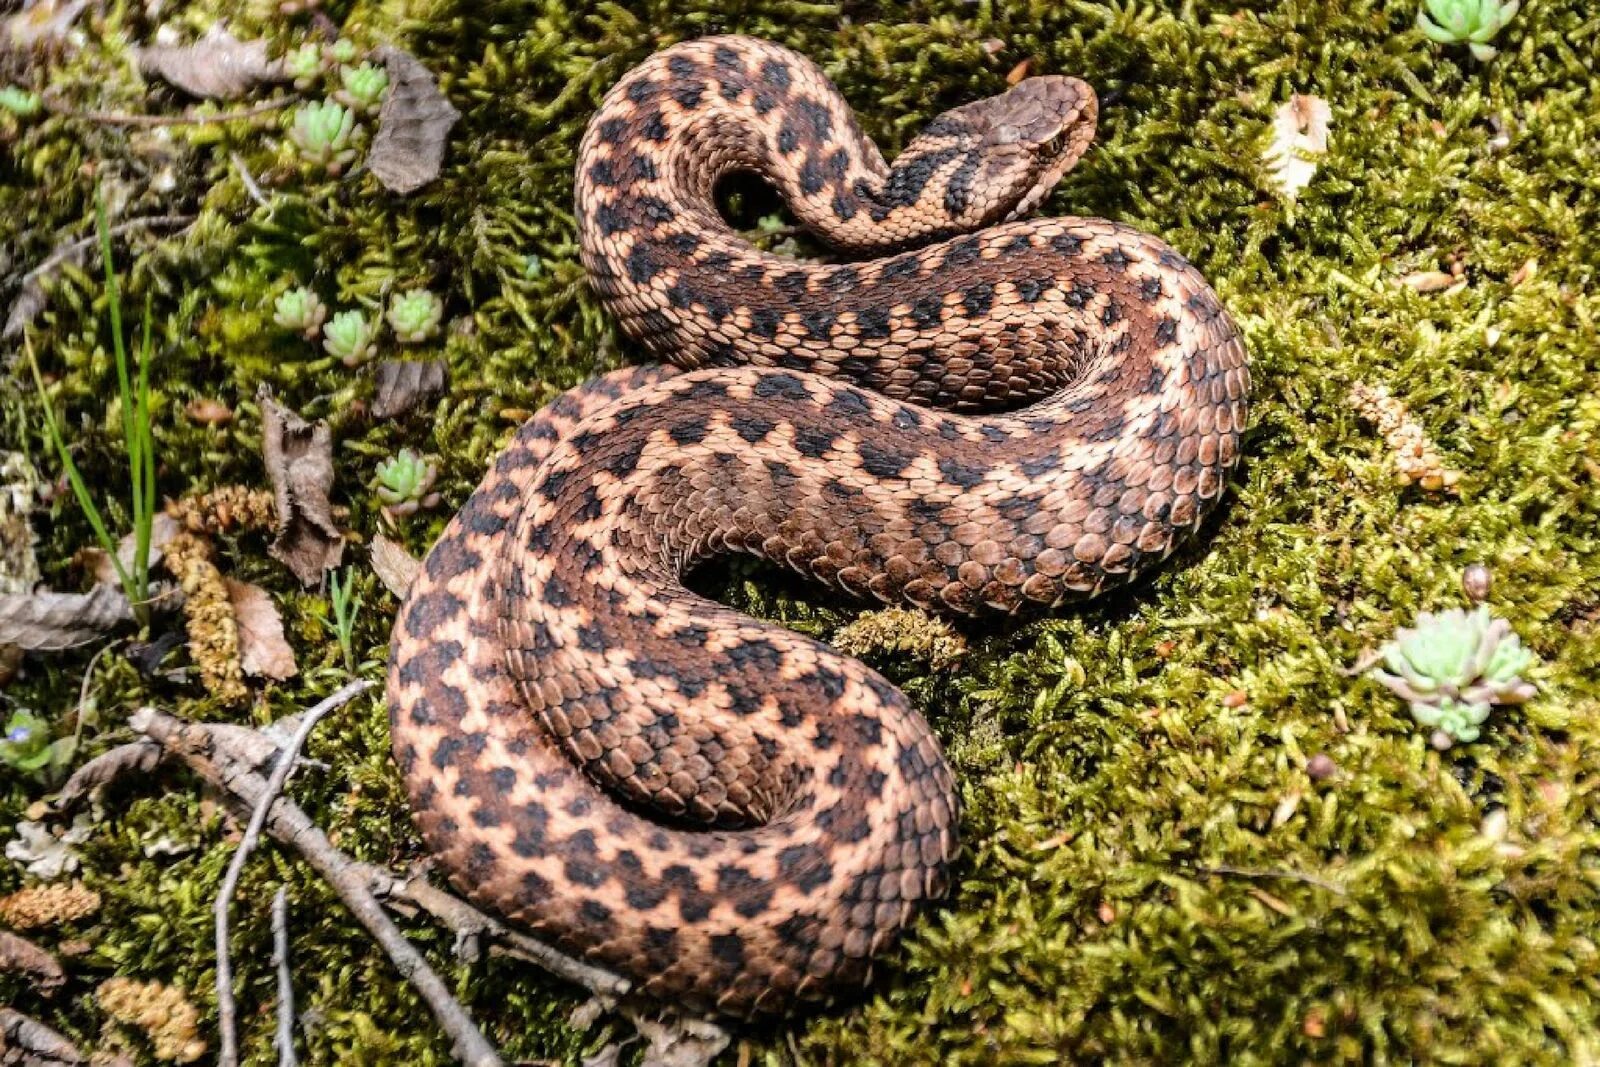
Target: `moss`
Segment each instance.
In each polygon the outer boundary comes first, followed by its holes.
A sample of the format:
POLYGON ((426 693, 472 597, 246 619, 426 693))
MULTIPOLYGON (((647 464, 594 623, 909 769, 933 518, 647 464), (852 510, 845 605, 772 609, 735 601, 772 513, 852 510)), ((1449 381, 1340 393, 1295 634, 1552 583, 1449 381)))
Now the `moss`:
MULTIPOLYGON (((1100 142, 1046 209, 1107 216, 1162 233, 1210 276, 1247 333, 1257 388, 1246 460, 1221 514, 1151 581, 1078 610, 1023 625, 963 628, 971 648, 952 672, 884 664, 928 712, 962 773, 966 851, 955 892, 886 963, 868 996, 817 1017, 745 1036, 750 1062, 823 1062, 1280 1061, 1570 1062, 1596 1058, 1600 711, 1600 400, 1596 400, 1600 187, 1593 164, 1597 78, 1580 45, 1600 27, 1585 0, 1527 3, 1486 65, 1422 38, 1411 0, 1295 0, 1289 3, 816 3, 770 0, 580 5, 537 0, 333 4, 357 44, 402 36, 462 110, 443 179, 405 202, 380 194, 369 175, 302 175, 283 152, 280 118, 141 134, 45 114, 0 128, 0 233, 11 299, 19 271, 86 227, 92 172, 124 215, 193 211, 199 222, 181 237, 133 236, 128 303, 154 295, 160 341, 154 404, 164 494, 260 484, 258 385, 333 426, 348 525, 366 536, 380 527, 369 484, 379 461, 406 445, 442 457, 437 489, 458 506, 519 418, 591 373, 641 356, 600 313, 576 260, 569 177, 578 136, 603 91, 628 67, 670 40, 727 29, 774 37, 819 59, 891 151, 939 110, 1001 89, 1015 64, 1089 76, 1105 99, 1100 142), (1494 717, 1480 741, 1440 754, 1382 687, 1344 671, 1421 612, 1459 605, 1462 568, 1481 561, 1495 572, 1491 605, 1541 658, 1539 700, 1494 717), (429 409, 377 424, 362 413, 372 382, 272 322, 274 297, 295 284, 375 318, 393 293, 427 287, 444 299, 444 330, 415 349, 450 363, 452 388, 429 409), (1333 108, 1332 148, 1291 212, 1275 198, 1259 158, 1273 110, 1294 92, 1321 95, 1333 108), (1347 399, 1358 382, 1390 390, 1459 481, 1454 495, 1395 485, 1390 449, 1347 399), (224 400, 238 415, 226 426, 190 422, 183 409, 198 397, 224 400), (1420 294, 1395 279, 1458 267, 1465 286, 1420 294), (277 205, 256 211, 228 156, 236 151, 277 205)), ((104 898, 70 994, 47 1003, 0 975, 0 996, 91 1042, 104 1021, 88 992, 111 975, 182 985, 212 1028, 210 905, 229 852, 227 825, 182 776, 168 775, 110 813, 84 851, 84 881, 104 898), (194 847, 176 856, 145 854, 163 836, 194 847)), ((313 876, 271 849, 253 862, 238 898, 235 955, 250 1060, 271 1062, 268 900, 280 880, 292 888, 295 967, 313 1062, 444 1062, 449 1053, 422 1006, 313 876)), ((102 714, 88 751, 113 742, 128 710, 155 700, 197 717, 263 721, 320 697, 344 676, 320 594, 303 592, 265 553, 266 532, 245 528, 217 537, 218 567, 274 592, 304 671, 247 709, 227 709, 188 683, 108 658, 90 687, 102 714)), ((296 794, 357 855, 400 865, 418 857, 377 703, 358 702, 320 727, 296 794)), ((93 483, 114 493, 120 456, 92 266, 62 272, 34 338, 93 483)), ((444 932, 406 924, 510 1058, 572 1060, 599 1039, 566 1028, 575 994, 505 959, 457 965, 444 932)), ((174 94, 137 85, 122 42, 149 37, 134 4, 85 17, 89 46, 51 68, 53 90, 85 109, 177 108, 174 94)), ((737 565, 704 580, 733 603, 825 636, 859 610, 737 565)), ((35 709, 71 706, 88 658, 32 660, 7 695, 35 709)), ((377 678, 394 602, 362 567, 357 670, 377 678)), ((57 501, 38 553, 50 581, 64 587, 87 530, 67 501, 57 501)), ((0 448, 26 447, 53 474, 27 383, 0 391, 0 448)), ((304 25, 255 4, 234 31, 298 45, 304 25)), ((446 509, 400 519, 397 537, 420 552, 442 528, 446 509)), ((18 819, 37 787, 0 785, 0 823, 18 819)), ((209 4, 193 3, 176 18, 203 26, 209 4)))

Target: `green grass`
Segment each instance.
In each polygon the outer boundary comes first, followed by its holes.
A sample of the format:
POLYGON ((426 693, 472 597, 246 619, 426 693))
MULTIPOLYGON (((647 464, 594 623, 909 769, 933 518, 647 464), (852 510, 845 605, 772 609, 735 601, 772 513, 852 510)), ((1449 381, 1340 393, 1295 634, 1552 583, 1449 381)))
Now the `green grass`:
MULTIPOLYGON (((880 662, 929 714, 961 776, 965 854, 947 907, 928 916, 858 1004, 745 1036, 754 1063, 1235 1062, 1594 1062, 1600 1002, 1600 396, 1600 167, 1600 81, 1585 49, 1600 23, 1587 0, 1528 0, 1487 65, 1422 37, 1411 0, 843 4, 764 0, 589 5, 542 0, 401 4, 353 1, 330 6, 362 42, 400 33, 464 112, 441 180, 407 201, 384 195, 369 178, 307 179, 282 162, 271 124, 174 129, 166 142, 46 116, 17 127, 0 159, 0 242, 24 268, 93 216, 86 163, 117 179, 122 215, 195 209, 200 222, 182 238, 140 240, 127 291, 153 301, 162 360, 149 390, 160 481, 168 491, 261 481, 257 386, 334 427, 339 502, 365 537, 381 527, 367 483, 377 462, 405 445, 442 457, 439 489, 458 506, 522 414, 595 371, 641 357, 599 310, 577 263, 569 181, 577 139, 603 91, 634 63, 672 39, 730 29, 773 37, 818 58, 889 152, 942 109, 1000 90, 1015 63, 1088 77, 1105 98, 1099 142, 1044 210, 1109 216, 1161 234, 1211 278, 1247 335, 1256 387, 1246 460, 1220 513, 1179 556, 1134 589, 1042 622, 966 630, 973 649, 949 672, 880 662), (1492 606, 1540 657, 1541 697, 1523 709, 1497 709, 1480 742, 1437 753, 1397 699, 1346 670, 1420 612, 1461 605, 1460 571, 1474 561, 1493 568, 1492 606), (455 325, 418 353, 450 362, 451 389, 427 411, 377 424, 360 413, 373 385, 271 325, 271 296, 290 283, 312 284, 333 307, 379 306, 388 291, 428 285, 455 325), (1395 487, 1382 441, 1346 401, 1354 381, 1389 385, 1465 477, 1455 497, 1395 487), (1260 160, 1273 110, 1295 92, 1323 96, 1334 112, 1331 150, 1292 212, 1272 194, 1260 160), (1393 280, 1460 261, 1468 284, 1457 293, 1418 295, 1393 280), (275 211, 257 211, 227 159, 233 150, 272 188, 275 211), (224 427, 193 424, 182 411, 198 395, 224 399, 239 417, 224 427), (1305 766, 1321 752, 1339 771, 1313 782, 1305 766), (157 194, 148 176, 170 166, 176 187, 157 194)), ((0 996, 87 1040, 102 1024, 87 990, 111 973, 184 982, 212 1021, 209 907, 231 847, 189 778, 168 774, 114 807, 84 851, 86 876, 108 899, 97 921, 63 933, 90 941, 67 993, 47 1002, 0 975, 0 996), (144 853, 161 836, 195 846, 177 857, 144 853)), ((268 903, 280 879, 291 887, 297 993, 319 1022, 306 1050, 313 1062, 446 1062, 449 1053, 424 1008, 310 872, 268 849, 240 886, 235 949, 246 1047, 256 1064, 272 1062, 268 903)), ((383 709, 363 701, 322 724, 308 754, 333 768, 299 778, 295 794, 360 857, 402 865, 420 855, 388 753, 383 709)), ((345 675, 323 597, 301 591, 253 533, 222 541, 218 564, 278 597, 304 675, 247 713, 221 711, 191 684, 143 679, 120 658, 97 671, 94 691, 108 725, 151 700, 196 717, 284 714, 345 675)), ((67 271, 32 339, 64 409, 89 413, 70 436, 90 485, 124 468, 91 277, 67 271)), ((508 960, 455 964, 447 934, 415 921, 414 935, 509 1057, 571 1061, 596 1040, 564 1025, 577 995, 508 960)), ((178 108, 175 96, 145 101, 120 49, 91 24, 86 47, 53 70, 55 89, 88 109, 178 108)), ((858 609, 733 569, 731 600, 826 635, 858 609)), ((85 658, 36 661, 5 695, 40 710, 70 705, 85 658)), ((366 604, 350 634, 357 670, 375 676, 395 604, 357 565, 366 604)), ((68 560, 93 534, 70 506, 57 504, 39 552, 53 582, 72 584, 68 560)), ((50 447, 36 408, 0 389, 0 427, 35 453, 50 447)), ((296 42, 299 23, 257 13, 234 21, 234 32, 296 42)), ((449 508, 403 521, 397 537, 423 551, 449 508)), ((0 791, 0 821, 18 816, 39 791, 21 782, 0 791)), ((114 4, 102 29, 149 38, 114 4)))
POLYGON ((113 261, 112 238, 102 195, 95 196, 95 223, 104 271, 104 292, 115 357, 124 448, 128 466, 133 544, 130 560, 123 562, 117 541, 112 537, 65 440, 39 367, 30 337, 24 337, 24 349, 41 405, 44 425, 75 498, 108 559, 138 620, 149 622, 151 540, 156 501, 153 429, 151 424, 149 369, 152 356, 150 302, 147 297, 136 374, 131 376, 122 320, 120 294, 113 261))

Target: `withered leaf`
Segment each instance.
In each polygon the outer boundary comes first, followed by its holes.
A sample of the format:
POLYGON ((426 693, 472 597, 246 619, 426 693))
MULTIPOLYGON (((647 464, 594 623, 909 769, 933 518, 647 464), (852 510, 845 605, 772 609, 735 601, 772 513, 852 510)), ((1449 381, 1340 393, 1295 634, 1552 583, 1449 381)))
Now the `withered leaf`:
POLYGON ((331 433, 325 421, 312 424, 275 402, 264 388, 258 395, 263 417, 263 458, 274 493, 277 522, 275 539, 269 550, 271 555, 285 564, 306 587, 317 584, 326 570, 339 566, 344 548, 344 535, 333 520, 328 496, 333 480, 331 433))
POLYGON ((394 418, 443 393, 447 384, 447 366, 443 360, 419 361, 388 360, 379 364, 376 370, 376 392, 372 409, 373 416, 380 419, 394 418))
POLYGON ((98 585, 88 594, 62 593, 44 589, 24 594, 0 595, 0 646, 15 645, 30 651, 58 651, 87 643, 134 617, 128 601, 120 587, 113 585, 98 585))
POLYGON ((281 617, 268 592, 255 584, 224 578, 238 630, 242 668, 246 674, 281 681, 293 677, 297 671, 294 655, 285 638, 281 617))
POLYGON ((436 178, 440 171, 450 129, 460 115, 439 90, 432 74, 410 53, 392 46, 384 46, 373 53, 385 65, 392 85, 380 111, 379 124, 367 160, 367 166, 386 188, 403 195, 410 194, 436 178))
POLYGON ((284 75, 281 62, 268 59, 266 40, 240 41, 219 24, 193 44, 178 46, 155 46, 136 50, 140 72, 157 75, 193 96, 211 99, 230 99, 240 97, 261 82, 281 80, 284 75))
POLYGON ((373 536, 369 551, 373 569, 387 589, 398 598, 405 597, 421 565, 403 546, 379 532, 373 536))
POLYGON ((60 986, 65 980, 65 974, 54 956, 29 940, 0 929, 0 971, 22 974, 31 978, 40 990, 48 992, 60 986))
POLYGON ((1271 184, 1286 199, 1293 202, 1311 180, 1318 167, 1318 157, 1327 153, 1332 113, 1327 101, 1312 95, 1294 95, 1274 112, 1270 144, 1263 157, 1271 184))
POLYGON ((69 811, 91 792, 124 777, 147 773, 155 769, 165 757, 165 751, 158 743, 146 739, 119 746, 89 761, 75 771, 57 795, 56 804, 59 811, 69 811))
POLYGON ((13 1047, 21 1053, 21 1062, 29 1064, 62 1065, 85 1064, 89 1061, 76 1046, 61 1034, 33 1018, 8 1007, 0 1006, 0 1049, 9 1052, 13 1047))
MULTIPOLYGON (((163 560, 165 547, 180 527, 176 520, 163 511, 152 517, 148 564, 152 570, 163 560)), ((97 545, 80 551, 75 558, 83 564, 98 584, 105 585, 117 585, 119 578, 110 556, 97 545)), ((129 533, 118 542, 117 558, 125 570, 131 573, 138 543, 134 534, 129 533)))

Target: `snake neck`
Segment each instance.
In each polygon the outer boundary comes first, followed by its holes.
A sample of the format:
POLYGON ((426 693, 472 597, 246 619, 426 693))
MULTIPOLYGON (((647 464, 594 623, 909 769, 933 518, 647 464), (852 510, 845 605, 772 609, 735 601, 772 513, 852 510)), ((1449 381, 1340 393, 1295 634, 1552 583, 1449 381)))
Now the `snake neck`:
MULTIPOLYGON (((652 57, 614 86, 589 125, 580 149, 575 185, 586 238, 617 233, 631 202, 645 201, 644 223, 671 224, 655 201, 693 214, 696 230, 733 236, 714 207, 717 182, 732 172, 755 172, 773 183, 804 227, 832 246, 855 255, 878 255, 953 235, 973 225, 951 222, 954 216, 920 209, 924 190, 939 173, 963 167, 957 151, 908 159, 891 168, 821 70, 806 58, 766 42, 724 37, 684 42, 652 57)), ((957 208, 975 176, 975 172, 951 183, 947 196, 957 208)), ((604 257, 605 251, 586 239, 586 250, 604 257)))

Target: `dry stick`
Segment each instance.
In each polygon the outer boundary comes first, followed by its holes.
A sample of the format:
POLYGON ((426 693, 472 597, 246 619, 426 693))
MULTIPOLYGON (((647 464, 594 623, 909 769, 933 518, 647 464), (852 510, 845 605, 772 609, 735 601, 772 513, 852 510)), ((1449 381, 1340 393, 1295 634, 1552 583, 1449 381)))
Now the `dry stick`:
MULTIPOLYGON (((20 282, 24 285, 53 271, 63 262, 97 244, 99 240, 98 234, 92 234, 57 248, 47 257, 24 275, 20 282)), ((130 219, 111 227, 109 231, 110 236, 115 237, 139 228, 174 228, 191 224, 195 219, 194 215, 156 215, 130 219)))
POLYGON ((235 168, 248 194, 259 206, 270 210, 270 204, 252 175, 239 152, 233 150, 230 154, 230 160, 235 168))
POLYGON ((154 127, 221 123, 250 118, 282 109, 295 102, 296 97, 278 97, 254 106, 229 112, 208 113, 191 111, 176 115, 154 115, 117 112, 77 112, 47 101, 47 105, 54 114, 107 125, 154 127))
POLYGON ((271 923, 274 940, 273 960, 277 968, 278 993, 276 1043, 278 1049, 280 1067, 297 1067, 298 1062, 294 1050, 294 1008, 292 978, 289 960, 289 943, 287 925, 287 888, 280 885, 273 899, 271 923))
POLYGON ((1232 876, 1254 880, 1271 879, 1297 881, 1321 888, 1340 896, 1346 895, 1346 890, 1342 885, 1307 873, 1284 869, 1262 869, 1244 868, 1226 865, 1196 866, 1191 869, 1201 874, 1216 876, 1232 876))
POLYGON ((255 802, 247 828, 226 872, 215 904, 216 980, 222 1046, 218 1062, 225 1067, 236 1067, 238 1060, 237 1036, 235 1025, 236 1007, 232 991, 232 973, 228 945, 228 909, 245 863, 258 841, 269 809, 282 791, 301 748, 312 730, 324 715, 347 702, 371 686, 370 681, 358 680, 343 687, 304 714, 295 732, 280 753, 264 790, 255 802))
MULTIPOLYGON (((416 948, 407 941, 385 912, 357 866, 329 842, 327 838, 302 810, 284 797, 268 807, 267 827, 276 839, 299 852, 331 886, 425 1000, 453 1044, 455 1056, 472 1067, 501 1067, 503 1061, 416 948)), ((142 708, 129 723, 175 755, 210 784, 252 806, 266 794, 267 783, 241 759, 217 751, 221 736, 213 733, 213 728, 191 723, 151 708, 142 708)))

